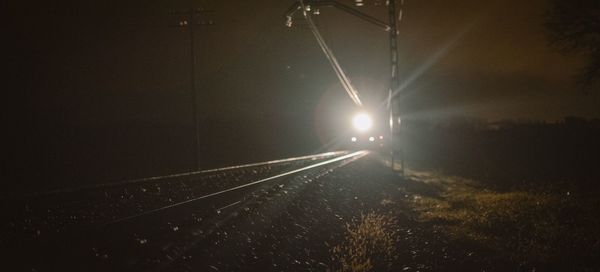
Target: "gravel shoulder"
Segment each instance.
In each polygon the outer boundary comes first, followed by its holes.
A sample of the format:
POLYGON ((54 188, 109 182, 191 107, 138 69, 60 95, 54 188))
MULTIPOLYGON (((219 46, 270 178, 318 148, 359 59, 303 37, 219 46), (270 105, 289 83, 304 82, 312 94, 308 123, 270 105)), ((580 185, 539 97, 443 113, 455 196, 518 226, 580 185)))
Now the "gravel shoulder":
POLYGON ((171 267, 172 271, 370 271, 402 271, 501 270, 506 267, 498 260, 487 258, 494 252, 486 252, 480 246, 452 241, 439 231, 432 222, 420 222, 412 204, 416 192, 435 194, 430 188, 421 188, 413 181, 403 178, 386 167, 375 154, 350 162, 317 178, 296 180, 277 190, 259 205, 248 205, 235 212, 237 216, 220 225, 211 237, 199 242, 171 267))
MULTIPOLYGON (((372 153, 363 157, 348 159, 241 191, 193 203, 184 207, 101 228, 75 228, 75 234, 57 235, 51 240, 43 240, 44 233, 35 232, 35 221, 71 219, 73 214, 66 209, 63 217, 50 214, 30 221, 30 228, 22 228, 32 239, 21 240, 20 250, 31 253, 12 260, 39 271, 135 271, 507 271, 564 270, 593 271, 600 266, 596 259, 600 238, 597 227, 600 223, 594 213, 597 201, 587 202, 574 191, 566 191, 566 197, 559 192, 519 191, 495 191, 475 181, 426 171, 409 170, 405 177, 393 172, 379 155, 372 153)), ((183 182, 161 184, 161 193, 155 198, 147 185, 113 193, 93 192, 120 212, 131 212, 141 202, 163 202, 173 197, 184 200, 206 189, 199 183, 183 182)), ((223 175, 212 178, 240 182, 240 177, 223 175)), ((46 231, 60 229, 64 233, 73 228, 50 228, 46 231)), ((89 207, 84 213, 101 212, 89 207)), ((11 250, 3 239, 2 244, 5 250, 11 250)), ((12 229, 22 229, 14 224, 12 229)))

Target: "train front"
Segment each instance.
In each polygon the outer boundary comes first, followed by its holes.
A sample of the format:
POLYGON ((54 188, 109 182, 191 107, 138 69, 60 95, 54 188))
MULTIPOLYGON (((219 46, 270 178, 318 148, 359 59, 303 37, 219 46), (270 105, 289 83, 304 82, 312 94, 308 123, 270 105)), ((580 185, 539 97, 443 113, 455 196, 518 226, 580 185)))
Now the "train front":
POLYGON ((374 119, 372 116, 365 112, 361 112, 353 115, 351 122, 353 128, 347 137, 347 146, 351 149, 361 150, 359 149, 379 150, 385 147, 387 138, 385 132, 385 127, 382 126, 382 122, 374 122, 376 120, 380 120, 383 118, 378 118, 374 119))

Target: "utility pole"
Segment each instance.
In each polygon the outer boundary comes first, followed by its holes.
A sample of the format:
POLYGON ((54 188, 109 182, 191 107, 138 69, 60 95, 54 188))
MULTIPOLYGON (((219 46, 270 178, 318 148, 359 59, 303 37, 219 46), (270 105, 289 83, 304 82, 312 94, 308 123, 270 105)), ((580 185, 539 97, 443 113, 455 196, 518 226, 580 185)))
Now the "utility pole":
MULTIPOLYGON (((396 93, 399 89, 398 66, 398 59, 397 36, 398 35, 397 24, 399 17, 397 14, 396 8, 397 0, 388 0, 389 31, 390 53, 390 70, 391 74, 390 81, 389 99, 388 103, 390 118, 389 122, 390 128, 390 146, 391 166, 394 170, 395 158, 396 160, 394 134, 398 113, 396 112, 396 93)), ((404 154, 401 149, 400 154, 401 171, 404 176, 404 154)))
POLYGON ((181 17, 176 25, 171 25, 175 27, 186 27, 189 33, 190 49, 190 90, 191 96, 192 118, 194 126, 195 157, 195 169, 198 170, 201 168, 200 128, 198 112, 198 104, 195 67, 196 63, 195 50, 195 42, 194 44, 195 37, 194 33, 197 26, 202 26, 213 25, 215 21, 205 18, 206 13, 214 12, 211 10, 205 10, 201 8, 191 9, 181 12, 172 12, 172 14, 177 15, 181 17))

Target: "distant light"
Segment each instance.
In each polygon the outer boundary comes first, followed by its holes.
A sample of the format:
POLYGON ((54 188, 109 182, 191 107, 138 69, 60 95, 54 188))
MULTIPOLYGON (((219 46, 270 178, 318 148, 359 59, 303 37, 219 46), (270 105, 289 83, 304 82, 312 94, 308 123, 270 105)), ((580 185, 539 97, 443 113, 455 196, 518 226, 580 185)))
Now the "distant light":
POLYGON ((355 115, 352 121, 353 125, 358 131, 363 132, 364 132, 370 129, 372 125, 372 121, 368 114, 364 113, 360 113, 356 115, 355 115))
POLYGON ((372 135, 370 138, 369 136, 369 141, 371 142, 375 141, 375 139, 372 135))
POLYGON ((351 140, 352 142, 356 142, 357 140, 357 138, 356 137, 352 137, 351 140))
POLYGON ((383 139, 383 136, 379 136, 379 139, 383 139))

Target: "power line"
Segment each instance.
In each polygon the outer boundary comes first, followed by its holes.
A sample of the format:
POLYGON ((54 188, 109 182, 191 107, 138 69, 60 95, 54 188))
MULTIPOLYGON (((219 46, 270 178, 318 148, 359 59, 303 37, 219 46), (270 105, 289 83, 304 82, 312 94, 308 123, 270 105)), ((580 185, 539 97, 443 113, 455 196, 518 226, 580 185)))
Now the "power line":
POLYGON ((352 85, 350 81, 339 64, 335 56, 326 43, 312 19, 308 12, 310 8, 307 9, 307 6, 305 6, 303 0, 300 0, 300 4, 303 12, 303 15, 308 23, 311 31, 317 40, 319 45, 329 61, 336 74, 342 85, 351 99, 357 106, 362 107, 362 103, 360 99, 356 90, 352 85))

